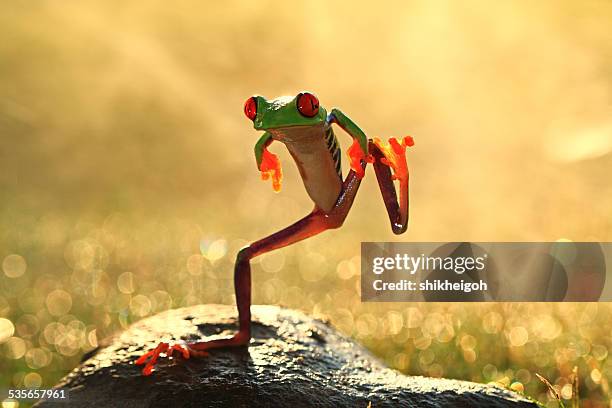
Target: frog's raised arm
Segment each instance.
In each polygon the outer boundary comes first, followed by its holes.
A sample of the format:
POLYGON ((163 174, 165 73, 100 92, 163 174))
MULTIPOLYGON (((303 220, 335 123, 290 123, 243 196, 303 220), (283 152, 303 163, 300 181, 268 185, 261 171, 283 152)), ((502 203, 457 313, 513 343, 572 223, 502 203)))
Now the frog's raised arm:
POLYGON ((327 123, 336 123, 346 132, 357 141, 363 152, 366 157, 368 153, 368 141, 366 136, 364 132, 347 116, 337 108, 333 108, 327 118, 327 123))
POLYGON ((264 151, 273 141, 271 134, 269 132, 265 132, 257 142, 254 149, 255 153, 257 168, 261 171, 261 164, 263 159, 264 151))
POLYGON ((335 123, 338 125, 353 138, 353 143, 347 152, 350 160, 350 167, 356 174, 358 178, 363 178, 365 174, 364 171, 363 163, 367 162, 368 154, 368 140, 364 132, 347 116, 337 108, 333 108, 328 116, 326 120, 328 124, 335 123))
POLYGON ((273 139, 270 133, 266 131, 258 141, 255 146, 255 153, 257 166, 261 173, 261 178, 264 180, 271 178, 274 191, 279 192, 281 188, 282 172, 280 161, 276 155, 268 151, 267 147, 272 143, 273 139))

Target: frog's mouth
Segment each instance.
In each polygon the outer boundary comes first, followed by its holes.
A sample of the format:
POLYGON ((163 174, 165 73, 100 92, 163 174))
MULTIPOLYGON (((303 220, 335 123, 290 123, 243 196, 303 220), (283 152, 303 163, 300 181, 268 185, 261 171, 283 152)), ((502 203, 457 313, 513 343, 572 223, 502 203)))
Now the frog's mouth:
POLYGON ((316 139, 319 136, 323 135, 323 131, 324 123, 316 125, 302 125, 273 128, 267 130, 271 135, 273 139, 285 143, 298 143, 316 139))

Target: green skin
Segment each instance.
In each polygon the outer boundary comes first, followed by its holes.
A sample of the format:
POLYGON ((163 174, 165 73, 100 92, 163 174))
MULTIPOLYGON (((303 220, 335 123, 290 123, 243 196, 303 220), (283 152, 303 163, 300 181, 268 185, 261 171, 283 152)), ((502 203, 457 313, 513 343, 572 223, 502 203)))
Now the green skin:
MULTIPOLYGON (((329 115, 325 109, 319 106, 318 113, 313 117, 306 117, 299 113, 296 104, 297 97, 281 97, 269 101, 260 96, 255 96, 257 103, 257 113, 253 121, 255 129, 265 131, 254 147, 258 169, 261 165, 264 150, 274 139, 285 144, 296 163, 307 191, 316 206, 311 213, 288 227, 269 236, 254 242, 239 251, 235 264, 234 281, 239 319, 239 331, 231 337, 187 343, 182 341, 174 344, 163 342, 137 360, 135 364, 146 364, 142 372, 149 376, 161 353, 170 356, 176 352, 185 358, 207 355, 207 351, 216 348, 247 345, 251 337, 251 279, 250 260, 262 254, 293 244, 329 229, 339 228, 343 223, 351 207, 361 182, 361 176, 352 168, 343 182, 341 174, 339 148, 331 127, 332 123, 336 123, 358 142, 365 157, 369 153, 373 159, 373 166, 394 233, 401 234, 406 230, 408 219, 408 200, 407 179, 400 186, 399 203, 389 166, 384 163, 384 155, 359 127, 338 109, 332 109, 329 115)), ((362 159, 360 172, 362 175, 367 163, 362 159)))

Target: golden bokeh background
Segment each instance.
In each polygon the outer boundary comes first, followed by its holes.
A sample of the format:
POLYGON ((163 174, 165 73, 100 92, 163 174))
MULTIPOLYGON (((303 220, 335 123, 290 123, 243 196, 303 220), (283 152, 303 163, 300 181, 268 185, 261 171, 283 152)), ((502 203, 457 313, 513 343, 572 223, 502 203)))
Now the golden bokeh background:
MULTIPOLYGON (((51 0, 36 3, 4 2, 0 16, 0 387, 50 387, 78 363, 80 356, 102 338, 146 316, 172 307, 215 302, 233 304, 232 265, 238 248, 294 222, 312 209, 290 156, 281 145, 272 145, 284 164, 284 191, 275 195, 269 182, 260 182, 252 151, 258 136, 241 111, 245 99, 256 92, 270 98, 307 89, 316 93, 324 107, 338 106, 373 137, 413 135, 417 144, 409 151, 412 202, 410 230, 400 238, 392 235, 371 168, 344 227, 257 259, 253 268, 254 302, 283 305, 330 318, 334 325, 363 343, 392 366, 407 373, 500 383, 556 407, 535 373, 542 374, 554 384, 563 398, 571 398, 570 371, 578 365, 583 407, 608 407, 612 373, 610 304, 362 304, 359 297, 359 250, 361 241, 465 241, 612 240, 612 3, 602 1, 491 2, 486 0, 382 2, 358 5, 353 2, 241 2, 207 3, 180 0, 59 2, 51 0)), ((350 139, 338 131, 345 150, 350 139)))

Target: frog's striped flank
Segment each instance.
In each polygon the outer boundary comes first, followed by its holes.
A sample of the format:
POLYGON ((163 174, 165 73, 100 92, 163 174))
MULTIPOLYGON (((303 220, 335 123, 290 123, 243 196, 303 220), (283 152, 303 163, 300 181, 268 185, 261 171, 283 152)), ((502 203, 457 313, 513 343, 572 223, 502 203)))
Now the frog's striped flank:
POLYGON ((340 179, 342 179, 341 158, 341 151, 336 137, 331 126, 327 127, 325 132, 325 136, 327 147, 334 161, 336 170, 340 179))

